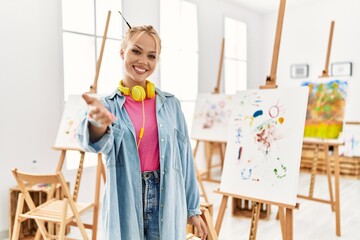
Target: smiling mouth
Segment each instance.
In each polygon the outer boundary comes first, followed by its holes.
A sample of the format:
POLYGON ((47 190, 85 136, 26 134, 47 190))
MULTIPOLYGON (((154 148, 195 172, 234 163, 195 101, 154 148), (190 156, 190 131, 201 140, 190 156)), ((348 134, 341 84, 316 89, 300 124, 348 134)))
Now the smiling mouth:
POLYGON ((134 69, 136 73, 140 74, 144 74, 147 70, 148 69, 137 67, 138 66, 133 66, 133 70, 134 69))

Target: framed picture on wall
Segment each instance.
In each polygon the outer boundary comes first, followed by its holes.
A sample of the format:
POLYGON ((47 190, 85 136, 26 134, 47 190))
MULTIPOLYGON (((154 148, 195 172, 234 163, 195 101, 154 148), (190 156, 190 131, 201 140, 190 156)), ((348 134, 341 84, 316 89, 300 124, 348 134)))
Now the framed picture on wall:
POLYGON ((352 63, 350 62, 335 62, 331 64, 331 76, 351 76, 352 74, 352 63))
POLYGON ((292 64, 290 68, 290 74, 291 78, 307 78, 309 74, 309 65, 307 64, 292 64))

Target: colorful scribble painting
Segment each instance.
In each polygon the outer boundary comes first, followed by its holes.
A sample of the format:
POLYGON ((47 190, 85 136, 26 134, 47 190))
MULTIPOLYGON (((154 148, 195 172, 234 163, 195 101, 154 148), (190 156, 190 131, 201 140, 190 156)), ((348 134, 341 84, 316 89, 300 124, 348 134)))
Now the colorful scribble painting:
POLYGON ((228 138, 224 166, 222 174, 220 191, 237 195, 254 200, 259 200, 287 204, 294 206, 296 204, 299 170, 308 96, 308 87, 240 91, 234 97, 233 102, 232 115, 229 125, 228 138))
POLYGON ((191 133, 191 138, 197 140, 227 142, 227 132, 228 124, 231 114, 231 106, 232 96, 224 94, 210 94, 202 93, 198 95, 196 103, 191 133))
POLYGON ((321 79, 311 82, 305 82, 301 85, 310 87, 306 119, 305 136, 307 137, 330 138, 337 138, 342 130, 346 100, 348 85, 347 81, 334 79, 321 79))
POLYGON ((56 148, 75 149, 81 149, 78 143, 77 144, 76 134, 78 126, 87 113, 87 106, 81 95, 70 95, 65 105, 60 125, 58 131, 54 147, 56 148))

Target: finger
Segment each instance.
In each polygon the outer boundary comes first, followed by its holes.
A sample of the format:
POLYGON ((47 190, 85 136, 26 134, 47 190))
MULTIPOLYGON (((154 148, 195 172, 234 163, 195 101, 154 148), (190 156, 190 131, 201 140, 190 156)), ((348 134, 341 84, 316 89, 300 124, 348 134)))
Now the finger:
POLYGON ((97 114, 93 114, 93 116, 92 117, 99 123, 107 126, 112 124, 115 120, 115 116, 113 114, 106 110, 106 112, 101 111, 101 112, 97 114))
POLYGON ((82 98, 84 99, 87 104, 92 104, 96 98, 90 96, 84 93, 83 95, 82 93, 82 98))
POLYGON ((99 120, 97 119, 101 117, 101 112, 99 108, 94 106, 90 105, 88 109, 88 115, 89 117, 94 119, 95 120, 99 120))
POLYGON ((201 239, 204 240, 205 240, 208 234, 207 231, 206 225, 204 221, 201 221, 200 225, 202 226, 200 227, 202 232, 202 234, 201 239))

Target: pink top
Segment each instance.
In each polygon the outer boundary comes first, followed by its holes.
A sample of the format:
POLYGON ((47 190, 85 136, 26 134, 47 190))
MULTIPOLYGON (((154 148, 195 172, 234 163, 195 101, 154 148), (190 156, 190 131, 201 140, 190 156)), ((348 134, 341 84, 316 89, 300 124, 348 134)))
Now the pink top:
MULTIPOLYGON (((141 168, 141 172, 160 170, 159 152, 158 133, 158 129, 156 115, 156 96, 150 99, 146 98, 144 101, 145 115, 145 123, 143 136, 139 146, 138 151, 140 159, 141 168)), ((132 122, 135 129, 136 135, 136 141, 138 144, 140 130, 142 126, 143 122, 142 101, 138 102, 134 100, 129 96, 125 96, 126 98, 124 106, 132 122)))

